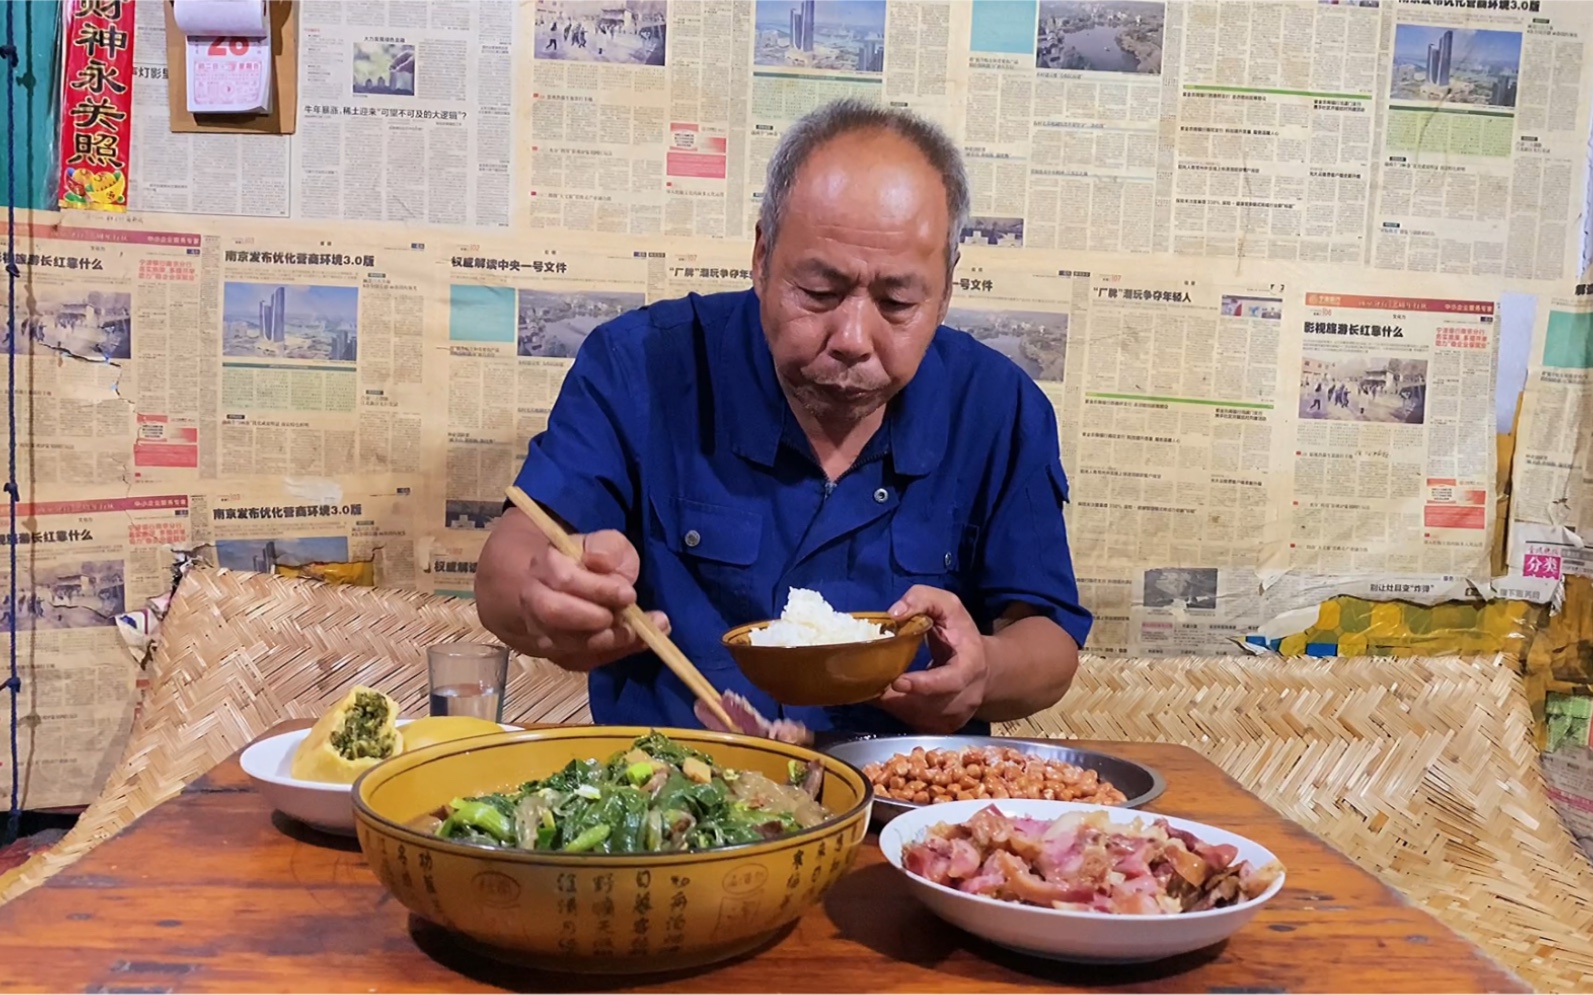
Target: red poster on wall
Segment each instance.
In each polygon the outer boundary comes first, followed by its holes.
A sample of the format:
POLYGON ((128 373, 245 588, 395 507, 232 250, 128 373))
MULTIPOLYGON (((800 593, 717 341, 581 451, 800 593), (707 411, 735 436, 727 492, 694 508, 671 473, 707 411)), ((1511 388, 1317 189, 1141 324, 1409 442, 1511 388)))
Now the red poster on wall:
POLYGON ((61 175, 59 203, 61 208, 126 212, 133 76, 134 0, 66 0, 67 17, 63 33, 65 47, 62 108, 61 175))

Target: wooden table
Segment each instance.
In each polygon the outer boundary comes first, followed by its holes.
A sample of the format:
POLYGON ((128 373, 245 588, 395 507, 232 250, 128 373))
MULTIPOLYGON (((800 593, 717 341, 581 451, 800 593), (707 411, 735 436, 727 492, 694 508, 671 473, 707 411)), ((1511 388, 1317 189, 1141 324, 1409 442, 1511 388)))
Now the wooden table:
POLYGON ((863 851, 854 870, 789 932, 758 954, 702 972, 675 977, 557 977, 494 964, 462 952, 441 930, 409 914, 380 888, 354 842, 307 830, 271 811, 242 773, 235 756, 41 886, 0 908, 0 991, 117 992, 240 991, 555 991, 610 990, 718 992, 1015 991, 1103 990, 1239 993, 1262 992, 1531 991, 1481 952, 1300 827, 1286 820, 1192 750, 1167 744, 1082 744, 1157 766, 1167 780, 1168 790, 1150 809, 1221 825, 1270 847, 1288 867, 1288 886, 1249 926, 1223 945, 1159 964, 1115 968, 1081 967, 1009 954, 946 925, 921 908, 872 844, 863 851))

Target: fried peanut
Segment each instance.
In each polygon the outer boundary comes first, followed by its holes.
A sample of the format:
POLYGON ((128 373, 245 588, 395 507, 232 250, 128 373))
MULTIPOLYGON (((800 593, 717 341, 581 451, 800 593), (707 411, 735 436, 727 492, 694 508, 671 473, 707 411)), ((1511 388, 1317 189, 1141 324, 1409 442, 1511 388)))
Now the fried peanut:
POLYGON ((909 753, 896 755, 881 763, 870 763, 862 770, 879 793, 892 799, 920 804, 934 804, 942 801, 993 798, 1065 800, 1115 805, 1126 800, 1123 793, 1092 770, 1027 754, 1013 747, 969 748, 961 751, 916 748, 909 753))

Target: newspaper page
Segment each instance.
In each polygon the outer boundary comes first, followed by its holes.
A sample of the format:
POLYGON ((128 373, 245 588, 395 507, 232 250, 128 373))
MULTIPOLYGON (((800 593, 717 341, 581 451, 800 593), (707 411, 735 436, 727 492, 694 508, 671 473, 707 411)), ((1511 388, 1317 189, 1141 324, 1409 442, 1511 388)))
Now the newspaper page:
POLYGON ((1593 746, 1590 742, 1590 727, 1593 723, 1593 701, 1585 693, 1576 695, 1548 692, 1545 706, 1548 734, 1547 748, 1539 758, 1548 793, 1559 815, 1583 852, 1593 859, 1593 746))
POLYGON ((971 5, 951 0, 857 0, 853 2, 822 2, 818 0, 758 0, 750 4, 755 18, 752 37, 735 43, 751 47, 750 74, 737 77, 749 100, 748 125, 736 135, 746 150, 740 161, 744 198, 731 207, 743 213, 736 232, 747 239, 753 235, 769 160, 786 127, 810 111, 842 96, 877 101, 914 111, 951 129, 959 112, 952 68, 954 39, 966 38, 971 5))
POLYGON ((907 106, 950 125, 953 83, 949 70, 954 26, 969 5, 943 0, 614 0, 533 0, 520 26, 521 48, 531 55, 530 107, 522 112, 522 126, 534 137, 529 154, 527 209, 532 227, 631 235, 750 239, 768 160, 784 126, 826 101, 849 95, 907 106))
POLYGON ((1149 656, 1234 652, 1233 639, 1256 614, 1257 564, 1275 495, 1274 450, 1284 419, 1277 381, 1285 302, 1282 281, 1265 277, 1230 278, 1211 267, 1151 267, 1119 257, 1092 257, 1086 312, 1070 340, 1065 397, 1071 405, 1063 422, 1065 459, 1072 487, 1069 526, 1079 576, 1092 578, 1086 604, 1099 605, 1115 622, 1091 639, 1096 651, 1149 656))
POLYGON ((1286 476, 1286 529, 1272 540, 1264 565, 1270 580, 1287 573, 1309 589, 1312 578, 1334 577, 1338 592, 1384 600, 1392 598, 1428 604, 1467 597, 1488 581, 1494 481, 1494 375, 1497 345, 1495 301, 1456 281, 1428 281, 1419 286, 1401 285, 1402 293, 1366 292, 1366 281, 1347 274, 1338 288, 1318 270, 1295 288, 1304 293, 1289 315, 1291 346, 1279 365, 1280 391, 1293 416, 1293 430, 1280 437, 1286 476))
POLYGON ((1395 17, 1387 57, 1386 109, 1381 135, 1380 175, 1369 262, 1381 269, 1501 276, 1522 279, 1570 279, 1580 270, 1581 242, 1579 219, 1586 201, 1590 94, 1593 90, 1587 46, 1593 25, 1593 6, 1576 0, 1407 0, 1390 6, 1395 17))
POLYGON ((216 492, 192 497, 193 526, 190 542, 209 561, 223 568, 375 586, 415 589, 421 586, 416 561, 416 512, 420 496, 419 477, 393 477, 373 474, 356 477, 285 477, 237 488, 225 485, 216 492))
POLYGON ((301 5, 298 131, 293 140, 294 216, 304 220, 336 220, 499 228, 510 225, 513 161, 515 0, 359 3, 324 0, 301 5))
MULTIPOLYGON (((85 497, 83 489, 41 488, 32 490, 18 507, 16 626, 23 689, 18 701, 22 730, 19 737, 22 805, 27 809, 85 805, 93 800, 120 757, 137 703, 139 669, 116 625, 116 617, 172 590, 172 548, 185 546, 190 536, 190 498, 183 494, 131 494, 121 486, 105 497, 85 497)), ((0 808, 10 804, 10 776, 0 776, 0 808)), ((8 550, 0 555, 0 583, 9 583, 8 550)), ((0 616, 11 610, 0 597, 0 616)))
POLYGON ((1157 242, 1177 254, 1354 263, 1363 261, 1374 172, 1372 167, 1384 6, 1374 3, 1228 2, 1188 3, 1185 19, 1171 186, 1160 191, 1160 217, 1170 218, 1169 238, 1157 242))
POLYGON ((206 480, 279 479, 290 475, 408 474, 421 472, 422 417, 428 403, 424 389, 424 314, 426 301, 435 296, 433 257, 422 243, 398 242, 349 241, 330 237, 328 232, 278 228, 256 235, 208 240, 206 264, 217 272, 206 288, 206 317, 199 354, 220 357, 219 367, 198 382, 203 425, 217 428, 201 434, 200 477, 206 480))
POLYGON ((447 315, 433 322, 439 333, 429 344, 435 366, 447 372, 445 435, 439 453, 447 469, 438 483, 441 493, 427 496, 427 533, 483 532, 501 515, 505 490, 518 473, 531 438, 543 431, 569 368, 587 335, 598 325, 647 303, 648 252, 623 248, 567 247, 560 241, 541 249, 521 242, 445 244, 437 263, 447 284, 447 315))
POLYGON ((130 211, 241 217, 284 218, 289 217, 291 180, 290 135, 171 133, 168 97, 169 78, 166 60, 166 2, 135 3, 134 73, 132 107, 132 146, 129 167, 128 207, 130 211))
POLYGON ((1180 44, 1188 4, 1143 0, 1042 0, 1038 3, 991 0, 972 4, 965 51, 967 105, 962 136, 973 195, 973 222, 964 239, 1029 247, 1131 252, 1155 252, 1158 219, 1169 207, 1171 176, 1163 147, 1173 139, 1180 44))
POLYGON ((1593 513, 1587 497, 1593 490, 1593 476, 1589 472, 1589 425, 1593 420, 1593 284, 1579 283, 1566 292, 1542 295, 1536 316, 1529 372, 1523 392, 1513 466, 1507 577, 1494 581, 1495 594, 1538 602, 1558 601, 1566 574, 1593 575, 1593 552, 1587 551, 1585 538, 1593 513))
POLYGON ((153 231, 132 226, 70 227, 35 222, 19 224, 16 259, 20 277, 17 288, 18 421, 28 434, 28 449, 19 462, 19 478, 25 486, 53 488, 125 485, 184 477, 197 465, 200 406, 192 386, 199 369, 194 349, 201 298, 201 237, 196 234, 153 231))

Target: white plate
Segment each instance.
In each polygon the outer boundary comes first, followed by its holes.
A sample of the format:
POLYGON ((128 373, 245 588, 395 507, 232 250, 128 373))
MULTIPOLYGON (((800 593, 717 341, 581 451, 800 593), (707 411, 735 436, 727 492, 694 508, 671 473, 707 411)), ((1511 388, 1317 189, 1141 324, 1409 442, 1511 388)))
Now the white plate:
MULTIPOLYGON (((905 877, 913 894, 940 918, 988 941, 1025 954, 1080 963, 1145 963, 1199 950, 1225 940, 1245 926, 1284 886, 1283 874, 1259 897, 1230 907, 1171 915, 1131 915, 1050 909, 974 895, 934 883, 907 871, 901 863, 905 845, 922 840, 930 826, 943 822, 960 824, 993 803, 1006 815, 1052 820, 1071 812, 1104 811, 1114 824, 1130 824, 1136 816, 1149 820, 1160 816, 1094 805, 1058 801, 1002 799, 949 802, 912 810, 890 821, 880 833, 879 844, 886 859, 905 877)), ((1241 836, 1202 823, 1163 816, 1172 827, 1192 833, 1205 843, 1234 845, 1242 859, 1259 868, 1276 858, 1267 848, 1241 836)))
MULTIPOLYGON (((356 832, 350 785, 310 781, 293 778, 290 774, 293 755, 311 730, 307 728, 276 735, 252 744, 241 755, 240 764, 256 789, 278 811, 313 828, 336 835, 354 836, 356 832)), ((499 724, 504 731, 518 731, 519 726, 499 724)), ((399 719, 396 724, 401 727, 411 723, 413 719, 399 719)))

